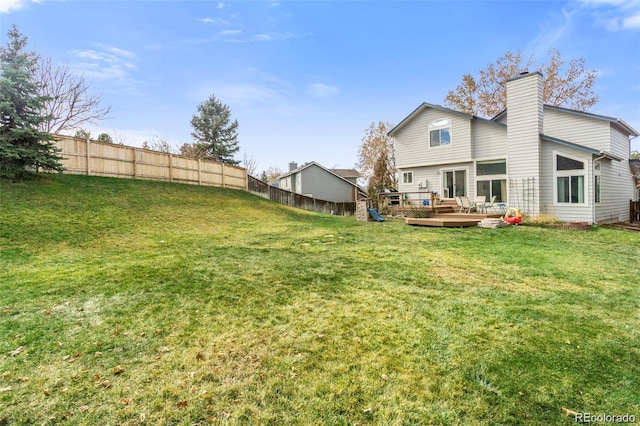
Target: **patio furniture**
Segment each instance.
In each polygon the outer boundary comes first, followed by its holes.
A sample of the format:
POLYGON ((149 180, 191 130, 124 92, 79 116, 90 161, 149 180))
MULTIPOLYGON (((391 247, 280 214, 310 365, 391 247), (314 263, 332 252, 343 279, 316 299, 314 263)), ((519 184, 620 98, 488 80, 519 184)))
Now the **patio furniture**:
POLYGON ((472 210, 476 209, 476 206, 470 202, 469 198, 466 196, 463 196, 459 197, 461 202, 462 208, 466 213, 471 213, 472 210))
POLYGON ((459 209, 459 213, 461 213, 464 209, 464 208, 462 204, 461 197, 456 196, 455 199, 457 205, 459 209))
POLYGON ((490 201, 489 203, 484 202, 480 205, 479 206, 483 213, 487 213, 489 209, 493 209, 494 207, 497 196, 493 196, 490 201))

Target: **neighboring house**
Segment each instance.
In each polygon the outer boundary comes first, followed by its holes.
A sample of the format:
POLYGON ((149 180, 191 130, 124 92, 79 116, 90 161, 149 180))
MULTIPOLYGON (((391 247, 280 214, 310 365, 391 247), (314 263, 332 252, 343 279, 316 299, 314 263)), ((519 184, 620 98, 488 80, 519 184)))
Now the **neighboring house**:
POLYGON ((496 196, 497 201, 519 209, 526 215, 551 215, 562 221, 582 221, 591 223, 629 220, 629 201, 638 197, 638 181, 634 180, 630 158, 630 139, 638 136, 638 132, 621 119, 550 106, 542 104, 543 77, 540 72, 523 74, 507 82, 507 110, 490 120, 484 119, 439 106, 423 103, 388 133, 395 138, 396 162, 399 175, 399 192, 434 191, 444 198, 466 195, 473 199, 478 195, 496 196))
MULTIPOLYGON (((315 162, 311 162, 298 167, 296 163, 289 163, 289 172, 279 177, 281 189, 290 191, 299 194, 327 201, 344 202, 348 202, 355 201, 361 197, 366 196, 356 183, 357 177, 343 177, 338 171, 338 169, 331 170, 326 168, 315 162)), ((347 175, 352 175, 355 173, 351 172, 347 175)))
POLYGON ((332 173, 336 174, 347 180, 353 184, 356 185, 358 184, 357 181, 360 177, 360 173, 355 169, 329 169, 332 173))

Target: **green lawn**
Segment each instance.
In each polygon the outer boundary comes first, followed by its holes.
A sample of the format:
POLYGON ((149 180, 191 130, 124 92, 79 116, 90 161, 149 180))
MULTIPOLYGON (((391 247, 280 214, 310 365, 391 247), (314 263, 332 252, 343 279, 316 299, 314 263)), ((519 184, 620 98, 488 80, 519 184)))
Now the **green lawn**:
POLYGON ((0 182, 0 424, 283 424, 315 425, 326 424, 445 424, 575 424, 568 412, 640 416, 640 293, 639 284, 640 234, 600 227, 587 232, 527 226, 498 229, 435 229, 407 226, 401 221, 359 223, 352 218, 315 214, 280 206, 240 191, 131 180, 57 175, 22 183, 0 182))

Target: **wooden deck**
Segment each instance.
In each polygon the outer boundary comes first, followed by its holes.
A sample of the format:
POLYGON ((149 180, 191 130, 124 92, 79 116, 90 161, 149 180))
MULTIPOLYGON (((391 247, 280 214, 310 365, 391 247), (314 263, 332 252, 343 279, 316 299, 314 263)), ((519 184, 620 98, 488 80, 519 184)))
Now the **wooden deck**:
POLYGON ((500 218, 501 214, 477 214, 473 213, 469 214, 461 213, 443 213, 439 214, 435 214, 430 218, 406 218, 405 220, 406 224, 416 226, 441 227, 466 227, 477 226, 479 222, 486 218, 500 218))

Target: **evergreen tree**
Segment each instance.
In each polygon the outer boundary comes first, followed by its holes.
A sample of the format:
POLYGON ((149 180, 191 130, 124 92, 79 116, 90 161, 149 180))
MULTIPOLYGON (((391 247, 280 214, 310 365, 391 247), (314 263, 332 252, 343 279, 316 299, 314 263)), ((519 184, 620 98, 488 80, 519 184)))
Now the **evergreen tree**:
POLYGON ((191 123, 194 130, 191 134, 195 140, 197 158, 212 160, 228 164, 235 165, 239 164, 239 161, 234 160, 234 155, 239 151, 238 136, 238 120, 231 121, 231 113, 229 107, 217 100, 213 94, 206 100, 197 107, 198 114, 193 116, 191 123))
POLYGON ((46 99, 40 95, 36 74, 38 55, 33 52, 25 52, 27 41, 14 24, 8 32, 8 43, 0 49, 0 177, 18 177, 25 174, 30 169, 36 170, 41 169, 62 172, 63 168, 60 162, 59 150, 56 146, 51 135, 39 130, 39 126, 49 118, 42 114, 46 99))

